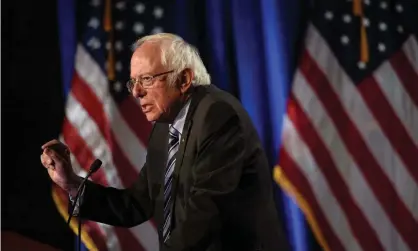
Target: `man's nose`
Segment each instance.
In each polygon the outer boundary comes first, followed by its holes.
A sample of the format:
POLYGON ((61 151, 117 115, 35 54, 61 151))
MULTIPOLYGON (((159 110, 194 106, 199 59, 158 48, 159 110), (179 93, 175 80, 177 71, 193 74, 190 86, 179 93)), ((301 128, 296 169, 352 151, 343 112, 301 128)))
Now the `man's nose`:
POLYGON ((132 90, 132 93, 135 98, 141 98, 145 96, 146 94, 146 90, 139 84, 135 84, 132 90))

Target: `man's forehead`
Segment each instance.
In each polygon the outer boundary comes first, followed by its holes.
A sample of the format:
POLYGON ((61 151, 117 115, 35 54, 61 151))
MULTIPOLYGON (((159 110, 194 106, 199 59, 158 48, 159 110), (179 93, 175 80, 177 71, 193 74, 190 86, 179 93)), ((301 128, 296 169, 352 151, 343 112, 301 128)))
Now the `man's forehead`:
POLYGON ((161 52, 160 45, 159 43, 153 42, 145 42, 135 50, 132 56, 143 57, 147 58, 148 57, 152 58, 155 57, 160 57, 161 52))
POLYGON ((138 47, 134 52, 131 58, 131 70, 132 74, 136 74, 136 75, 144 73, 146 71, 150 71, 156 68, 161 67, 161 51, 158 44, 152 43, 145 43, 138 47))

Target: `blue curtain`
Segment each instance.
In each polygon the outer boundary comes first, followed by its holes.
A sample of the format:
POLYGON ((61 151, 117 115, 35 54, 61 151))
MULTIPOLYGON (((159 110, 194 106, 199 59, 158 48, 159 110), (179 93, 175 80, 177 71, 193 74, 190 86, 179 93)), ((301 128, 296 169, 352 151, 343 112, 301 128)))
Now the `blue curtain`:
MULTIPOLYGON (((305 25, 305 13, 307 1, 271 0, 229 0, 214 0, 198 1, 176 0, 175 4, 174 25, 170 31, 177 33, 198 47, 209 70, 215 85, 232 93, 239 98, 254 122, 269 157, 272 167, 277 163, 280 144, 282 119, 286 108, 286 102, 294 71, 300 43, 305 25)), ((277 208, 283 220, 285 229, 293 250, 298 251, 308 251, 311 240, 304 218, 296 205, 274 184, 276 190, 277 208)))

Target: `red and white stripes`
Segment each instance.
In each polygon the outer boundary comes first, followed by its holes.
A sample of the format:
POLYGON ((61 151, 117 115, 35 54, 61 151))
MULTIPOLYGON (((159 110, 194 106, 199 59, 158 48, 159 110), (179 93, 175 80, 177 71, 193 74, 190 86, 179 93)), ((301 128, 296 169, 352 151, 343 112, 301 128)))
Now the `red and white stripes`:
MULTIPOLYGON (((152 126, 145 118, 136 102, 129 97, 121 104, 116 104, 109 91, 107 79, 104 73, 83 47, 79 44, 76 54, 75 71, 71 91, 67 99, 65 114, 61 139, 70 149, 73 155, 72 163, 75 170, 80 176, 84 176, 86 170, 94 159, 98 158, 102 160, 103 166, 93 175, 92 180, 103 185, 122 188, 132 185, 145 162, 147 138, 152 126)), ((151 221, 129 229, 88 221, 84 227, 90 235, 96 247, 100 250, 148 250, 153 251, 158 250, 158 237, 155 227, 151 221)), ((68 200, 65 194, 61 194, 60 201, 68 200)))
POLYGON ((294 187, 307 203, 314 220, 311 224, 319 226, 318 235, 330 250, 418 250, 418 151, 418 47, 416 39, 411 36, 399 51, 361 83, 354 84, 341 67, 325 41, 313 25, 309 25, 303 54, 293 84, 283 129, 283 144, 279 154, 281 172, 294 187))

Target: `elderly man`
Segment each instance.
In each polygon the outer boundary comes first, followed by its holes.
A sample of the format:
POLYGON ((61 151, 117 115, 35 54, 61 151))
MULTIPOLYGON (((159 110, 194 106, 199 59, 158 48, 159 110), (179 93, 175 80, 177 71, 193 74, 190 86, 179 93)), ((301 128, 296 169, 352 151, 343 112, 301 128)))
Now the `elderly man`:
MULTIPOLYGON (((142 223, 153 217, 157 224, 160 242, 160 250, 191 250, 208 251, 229 250, 233 251, 256 250, 266 250, 271 251, 288 250, 275 207, 272 190, 271 171, 256 131, 248 115, 241 105, 234 97, 210 84, 210 78, 195 48, 179 37, 171 34, 158 34, 145 37, 136 42, 134 52, 131 59, 131 78, 126 85, 134 97, 139 99, 143 111, 149 121, 155 122, 149 140, 146 162, 136 181, 130 188, 122 189, 102 186, 89 181, 86 185, 80 205, 80 213, 82 218, 117 226, 131 227, 142 223)), ((44 145, 41 160, 53 181, 69 193, 70 199, 74 197, 82 179, 73 173, 68 154, 54 150, 57 146, 66 147, 54 139, 44 145)))

